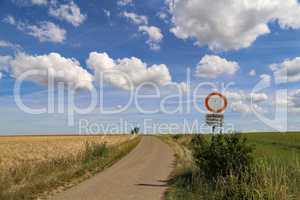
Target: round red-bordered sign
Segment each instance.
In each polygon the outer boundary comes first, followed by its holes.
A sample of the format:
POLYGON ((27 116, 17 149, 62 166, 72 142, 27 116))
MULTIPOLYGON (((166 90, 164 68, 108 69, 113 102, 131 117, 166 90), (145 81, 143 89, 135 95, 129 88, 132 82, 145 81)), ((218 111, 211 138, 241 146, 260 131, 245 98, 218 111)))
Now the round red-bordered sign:
POLYGON ((211 112, 215 113, 219 113, 224 112, 227 106, 228 102, 227 103, 227 98, 225 96, 218 92, 211 92, 205 99, 205 107, 211 112))

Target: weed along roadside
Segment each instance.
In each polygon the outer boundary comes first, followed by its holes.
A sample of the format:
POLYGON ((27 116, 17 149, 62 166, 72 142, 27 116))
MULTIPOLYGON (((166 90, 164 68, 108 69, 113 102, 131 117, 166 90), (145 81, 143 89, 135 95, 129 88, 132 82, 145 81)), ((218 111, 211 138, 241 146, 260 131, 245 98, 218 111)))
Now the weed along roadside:
MULTIPOLYGON (((209 200, 238 200, 242 199, 269 200, 280 200, 299 199, 300 189, 300 171, 299 164, 300 152, 290 143, 295 143, 300 140, 300 134, 260 133, 255 134, 233 134, 211 135, 191 135, 159 136, 175 150, 177 161, 176 168, 169 183, 169 188, 165 196, 165 200, 183 200, 187 199, 192 200, 200 199, 209 200), (277 149, 275 143, 280 143, 280 147, 277 149), (187 161, 188 157, 191 160, 187 161)), ((296 146, 299 146, 299 142, 296 146)))
POLYGON ((0 171, 0 199, 10 200, 25 199, 45 198, 51 194, 59 192, 76 184, 90 177, 115 163, 135 148, 140 141, 140 136, 134 136, 129 139, 119 144, 109 145, 105 143, 98 143, 89 141, 85 143, 85 147, 75 155, 61 158, 55 158, 39 162, 25 162, 8 169, 4 171, 0 171))

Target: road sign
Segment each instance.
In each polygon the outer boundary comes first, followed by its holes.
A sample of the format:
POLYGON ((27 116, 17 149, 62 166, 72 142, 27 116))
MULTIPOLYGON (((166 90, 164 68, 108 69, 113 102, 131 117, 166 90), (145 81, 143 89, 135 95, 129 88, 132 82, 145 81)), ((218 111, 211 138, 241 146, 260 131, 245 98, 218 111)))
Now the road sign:
POLYGON ((208 95, 205 100, 205 106, 207 109, 208 110, 213 113, 220 113, 224 112, 227 106, 227 98, 220 93, 216 92, 213 92, 208 95))
POLYGON ((206 124, 210 126, 218 127, 222 127, 224 122, 224 115, 222 114, 206 114, 206 124))
POLYGON ((206 114, 206 123, 207 125, 212 127, 212 131, 213 133, 215 132, 215 128, 218 127, 220 128, 220 133, 222 133, 222 129, 224 122, 224 117, 223 113, 225 110, 227 106, 227 98, 220 93, 216 92, 211 92, 205 99, 205 106, 210 113, 206 114))

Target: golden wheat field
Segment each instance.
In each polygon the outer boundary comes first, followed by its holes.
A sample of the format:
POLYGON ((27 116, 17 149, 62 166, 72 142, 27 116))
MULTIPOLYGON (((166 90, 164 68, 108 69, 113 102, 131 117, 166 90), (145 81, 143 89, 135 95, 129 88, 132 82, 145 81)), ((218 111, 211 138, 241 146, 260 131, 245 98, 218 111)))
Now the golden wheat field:
POLYGON ((77 155, 80 151, 84 150, 86 142, 107 143, 108 146, 118 144, 124 142, 130 138, 130 136, 122 135, 106 135, 102 136, 98 135, 96 136, 10 136, 0 137, 0 170, 4 170, 13 167, 17 166, 22 163, 32 163, 49 160, 57 158, 62 158, 77 155))

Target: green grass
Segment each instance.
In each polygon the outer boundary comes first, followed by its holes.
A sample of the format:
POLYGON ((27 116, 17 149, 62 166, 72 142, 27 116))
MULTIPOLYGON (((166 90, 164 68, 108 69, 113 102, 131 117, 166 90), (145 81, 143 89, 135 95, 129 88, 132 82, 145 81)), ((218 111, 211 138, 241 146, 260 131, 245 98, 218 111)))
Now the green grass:
POLYGON ((300 133, 263 133, 259 134, 256 133, 252 134, 245 134, 251 144, 255 145, 255 153, 257 162, 266 165, 267 169, 271 175, 273 174, 274 179, 284 177, 286 177, 287 181, 288 193, 293 196, 295 200, 297 196, 300 200, 300 133))
POLYGON ((260 134, 245 134, 248 139, 249 143, 254 144, 256 148, 256 155, 260 158, 273 158, 271 159, 279 160, 293 164, 295 162, 300 161, 300 133, 283 133, 285 134, 277 133, 264 133, 260 134))
POLYGON ((0 199, 7 200, 35 199, 39 197, 46 197, 51 193, 65 189, 72 186, 77 183, 86 179, 99 172, 105 168, 110 166, 132 150, 139 142, 140 138, 139 137, 114 146, 108 147, 106 144, 86 143, 86 148, 76 156, 72 157, 49 160, 35 164, 22 164, 5 172, 0 172, 0 199))
MULTIPOLYGON (((173 178, 170 182, 170 188, 166 195, 166 200, 179 200, 187 199, 191 200, 196 199, 225 199, 219 195, 222 194, 234 191, 231 195, 231 200, 237 192, 241 190, 255 194, 254 199, 270 199, 275 200, 296 199, 300 199, 300 133, 248 133, 243 135, 247 137, 249 143, 255 147, 254 155, 255 159, 255 169, 257 176, 252 179, 255 184, 236 187, 238 185, 233 177, 228 180, 219 180, 218 183, 217 188, 212 188, 211 185, 201 178, 197 177, 197 173, 195 173, 193 164, 190 162, 185 165, 182 164, 178 166, 173 175, 173 178)), ((168 142, 172 147, 176 143, 183 146, 188 150, 191 136, 172 137, 174 143, 168 142)), ((179 164, 181 159, 186 159, 178 154, 177 157, 179 164)), ((169 135, 167 140, 170 140, 169 135)))

